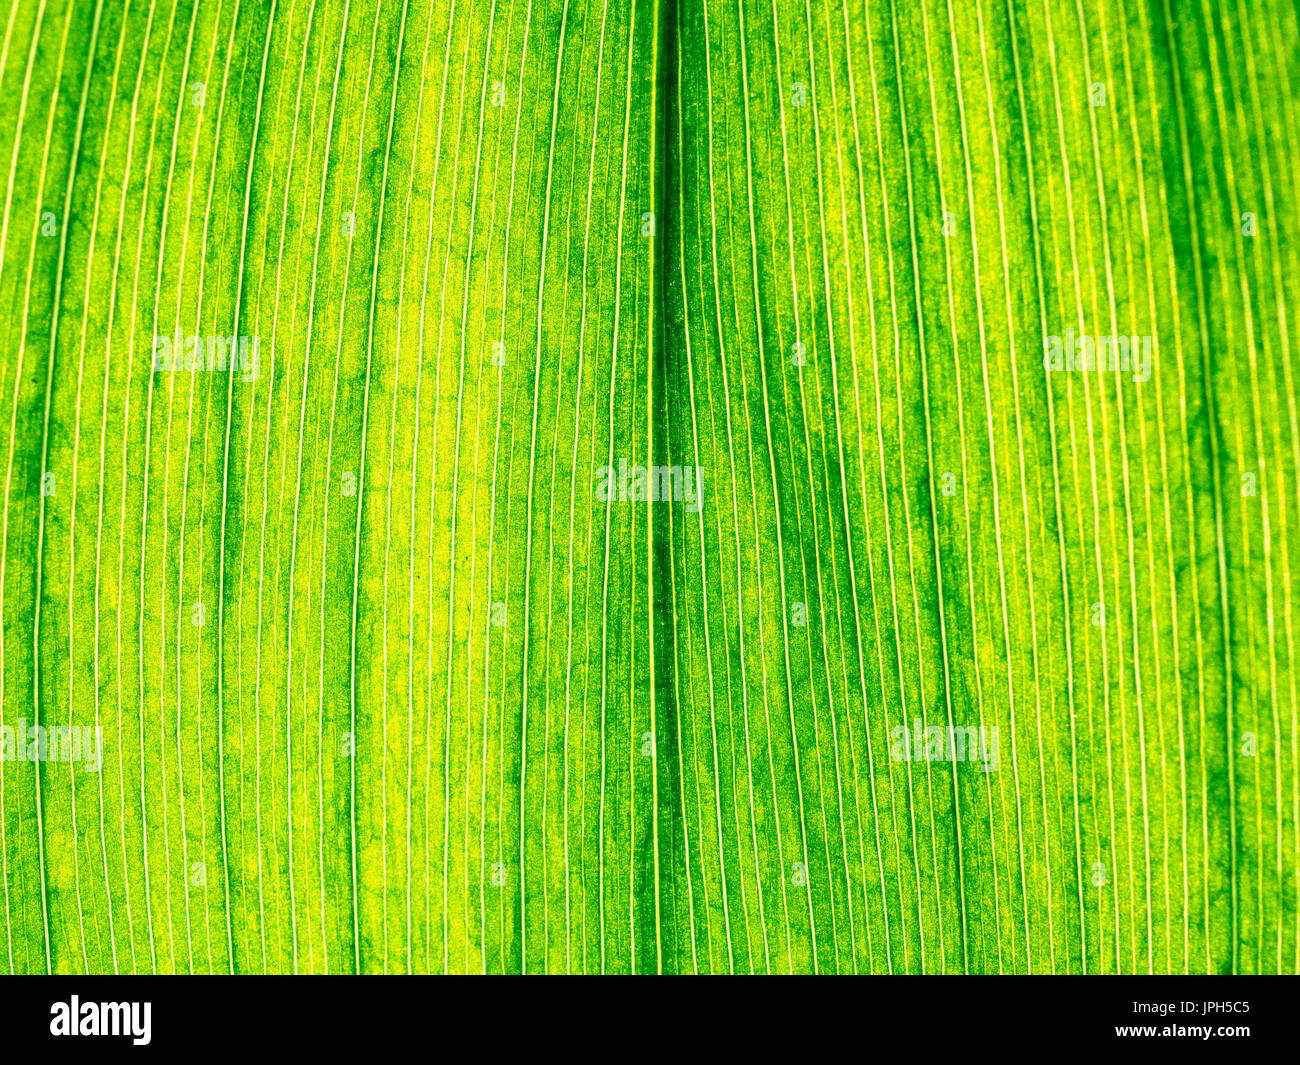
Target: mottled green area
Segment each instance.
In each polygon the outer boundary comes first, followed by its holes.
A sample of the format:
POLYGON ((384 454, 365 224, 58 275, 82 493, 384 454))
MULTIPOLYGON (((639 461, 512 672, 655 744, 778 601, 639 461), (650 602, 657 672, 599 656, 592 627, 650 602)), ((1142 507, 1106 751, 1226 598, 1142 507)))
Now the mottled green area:
POLYGON ((16 972, 1296 972, 1300 967, 1300 759, 1297 752, 1300 442, 1294 323, 1300 279, 1300 26, 1293 6, 1271 0, 968 0, 260 0, 16 0, 0 40, 0 442, 5 488, 0 579, 0 724, 103 728, 103 765, 0 760, 1 970, 16 972), (1044 370, 1045 337, 1152 336, 1152 374, 1044 370), (701 467, 703 505, 602 499, 600 466, 701 467), (154 369, 154 337, 258 337, 257 373, 154 369), (998 728, 998 762, 899 759, 895 729, 998 728))

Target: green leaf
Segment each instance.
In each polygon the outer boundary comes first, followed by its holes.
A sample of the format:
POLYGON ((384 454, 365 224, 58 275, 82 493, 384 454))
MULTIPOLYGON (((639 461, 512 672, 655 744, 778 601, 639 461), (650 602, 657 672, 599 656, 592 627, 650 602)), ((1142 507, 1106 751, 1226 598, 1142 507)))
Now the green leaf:
POLYGON ((1300 774, 1293 574, 1300 568, 1300 438, 1291 323, 1297 290, 1297 14, 1274 0, 916 3, 893 0, 280 0, 202 4, 17 1, 0 39, 0 440, 5 486, 0 572, 0 844, 7 972, 1295 972, 1300 966, 1300 774))

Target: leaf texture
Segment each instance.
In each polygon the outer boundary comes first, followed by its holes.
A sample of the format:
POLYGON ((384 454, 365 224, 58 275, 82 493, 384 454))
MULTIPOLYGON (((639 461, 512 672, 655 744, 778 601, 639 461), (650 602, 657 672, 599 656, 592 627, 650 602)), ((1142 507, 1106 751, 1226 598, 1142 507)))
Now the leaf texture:
POLYGON ((1297 289, 1300 32, 1294 7, 1269 0, 1074 0, 212 0, 15 0, 0 40, 0 446, 5 488, 0 581, 0 843, 7 972, 1198 973, 1300 970, 1300 763, 1296 748, 1300 453, 1292 314, 1297 289))

